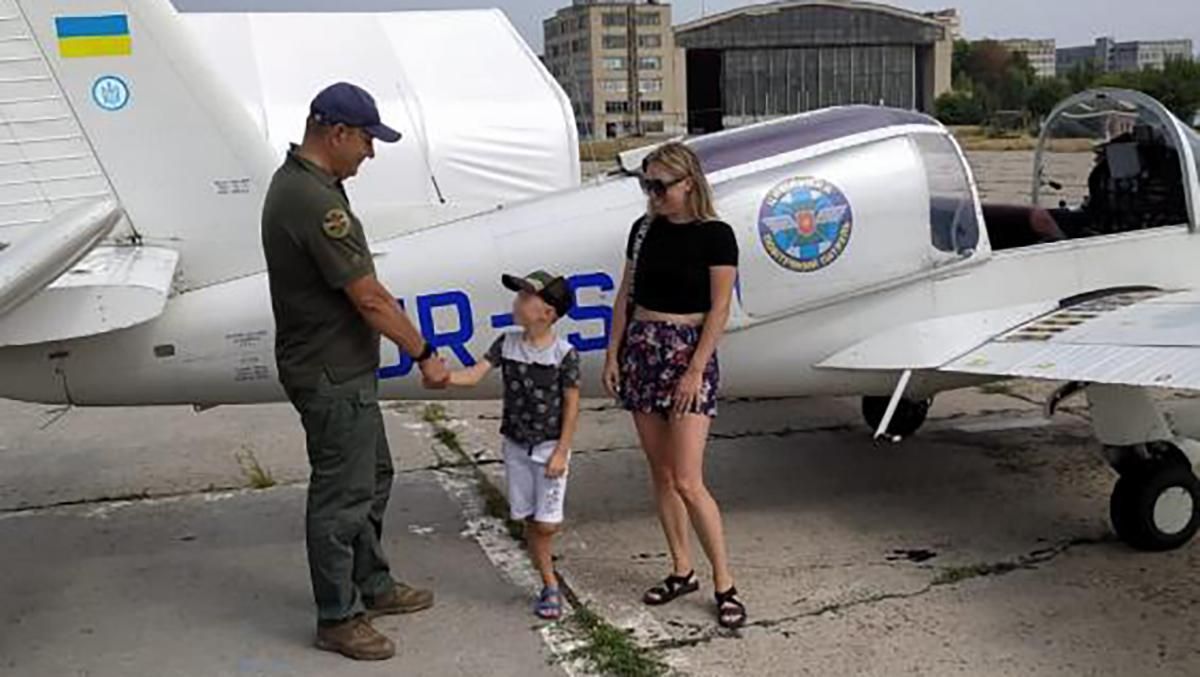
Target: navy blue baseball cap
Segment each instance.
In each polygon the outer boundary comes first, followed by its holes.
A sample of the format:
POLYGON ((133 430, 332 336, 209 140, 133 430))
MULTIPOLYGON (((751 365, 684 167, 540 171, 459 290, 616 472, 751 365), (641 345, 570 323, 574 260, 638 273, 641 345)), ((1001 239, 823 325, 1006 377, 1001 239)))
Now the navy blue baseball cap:
POLYGON ((310 113, 317 122, 324 125, 344 124, 350 127, 362 128, 374 138, 386 143, 393 143, 400 140, 402 134, 382 123, 374 98, 365 90, 355 85, 344 82, 338 82, 319 92, 310 104, 310 113))

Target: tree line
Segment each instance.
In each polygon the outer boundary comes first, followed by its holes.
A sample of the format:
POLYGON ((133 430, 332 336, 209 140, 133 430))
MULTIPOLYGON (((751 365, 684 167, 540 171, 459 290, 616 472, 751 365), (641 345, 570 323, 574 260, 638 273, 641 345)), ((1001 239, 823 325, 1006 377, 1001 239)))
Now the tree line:
POLYGON ((1184 122, 1191 123, 1200 109, 1200 62, 1182 59, 1168 61, 1162 69, 1148 69, 1136 72, 1102 72, 1094 63, 1086 63, 1065 74, 1050 78, 1038 77, 1024 54, 1012 51, 999 42, 989 40, 974 42, 960 40, 955 43, 953 62, 953 89, 939 97, 935 104, 935 114, 943 123, 953 125, 982 125, 1015 113, 1024 117, 1030 126, 1036 127, 1052 110, 1057 103, 1075 93, 1096 87, 1115 87, 1142 91, 1159 100, 1184 122))

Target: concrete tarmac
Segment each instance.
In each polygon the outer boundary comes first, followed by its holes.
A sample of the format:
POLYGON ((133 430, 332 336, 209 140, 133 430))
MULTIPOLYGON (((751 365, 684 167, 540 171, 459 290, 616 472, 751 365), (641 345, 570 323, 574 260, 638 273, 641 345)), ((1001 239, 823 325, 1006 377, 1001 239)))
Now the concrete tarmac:
POLYGON ((508 582, 464 531, 462 508, 443 489, 424 427, 392 412, 387 417, 399 473, 388 514, 385 542, 397 578, 436 590, 437 606, 417 615, 380 618, 375 625, 397 642, 398 658, 382 663, 359 664, 310 648, 315 624, 304 549, 304 486, 290 482, 305 475, 305 463, 298 422, 286 407, 229 408, 197 416, 187 409, 73 411, 48 429, 39 430, 45 409, 0 401, 0 477, 4 477, 0 537, 0 675, 16 677, 127 677, 133 675, 258 677, 356 675, 561 675, 535 631, 528 595, 508 582), (247 480, 233 454, 251 445, 258 450, 258 461, 285 483, 262 491, 207 487, 245 487, 247 480))
MULTIPOLYGON (((1106 518, 1113 475, 1100 459, 1083 411, 1070 407, 1051 422, 1041 420, 1037 402, 1046 386, 1015 384, 941 396, 925 431, 898 446, 873 444, 850 399, 725 402, 707 458, 707 476, 724 509, 730 553, 753 622, 738 634, 716 630, 708 580, 702 592, 660 609, 642 608, 637 599, 670 566, 649 495, 646 470, 626 415, 601 402, 587 402, 573 463, 560 565, 572 587, 613 623, 628 628, 685 675, 845 675, 1199 675, 1200 551, 1193 545, 1168 554, 1138 554, 1114 540, 1106 518)), ((400 474, 389 516, 387 539, 399 576, 438 590, 440 604, 428 613, 382 620, 381 628, 399 641, 401 658, 381 665, 360 665, 311 649, 312 617, 302 535, 304 461, 297 422, 286 407, 232 407, 198 415, 186 409, 73 411, 43 431, 47 408, 0 402, 0 477, 4 477, 0 525, 0 675, 133 675, 558 674, 530 612, 528 591, 513 586, 464 532, 468 520, 438 478, 449 461, 414 404, 389 408, 386 417, 400 474), (255 492, 234 455, 249 447, 281 485, 255 492)), ((459 441, 499 481, 495 454, 496 403, 447 404, 459 441)), ((1195 427, 1196 399, 1169 399, 1166 404, 1184 433, 1195 427)), ((709 570, 696 546, 696 569, 706 579, 709 570)))

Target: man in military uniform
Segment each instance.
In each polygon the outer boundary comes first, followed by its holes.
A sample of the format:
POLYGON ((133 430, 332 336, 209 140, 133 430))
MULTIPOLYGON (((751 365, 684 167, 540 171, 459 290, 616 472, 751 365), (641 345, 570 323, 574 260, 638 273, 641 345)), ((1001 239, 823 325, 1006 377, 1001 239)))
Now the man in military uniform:
POLYGON ((374 156, 373 141, 397 142, 401 134, 382 124, 374 100, 366 91, 347 83, 337 83, 320 92, 312 102, 302 145, 293 146, 272 180, 263 208, 262 235, 276 326, 276 356, 280 380, 303 423, 311 469, 306 521, 308 560, 318 615, 317 646, 359 660, 382 660, 394 655, 394 644, 370 625, 368 616, 419 611, 433 605, 433 593, 395 582, 380 542, 384 515, 392 486, 393 466, 379 406, 377 374, 381 333, 415 358, 427 383, 440 388, 448 381, 447 369, 395 301, 395 297, 378 281, 363 227, 351 208, 342 181, 355 175, 362 162, 374 156))

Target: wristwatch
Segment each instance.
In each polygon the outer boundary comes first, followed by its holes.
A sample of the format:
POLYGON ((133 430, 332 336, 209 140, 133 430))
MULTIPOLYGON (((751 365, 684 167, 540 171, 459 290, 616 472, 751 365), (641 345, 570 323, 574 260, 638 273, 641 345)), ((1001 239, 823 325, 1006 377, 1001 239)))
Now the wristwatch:
POLYGON ((428 342, 426 342, 421 352, 414 357, 414 361, 419 364, 424 362, 432 358, 437 355, 436 349, 428 342))

